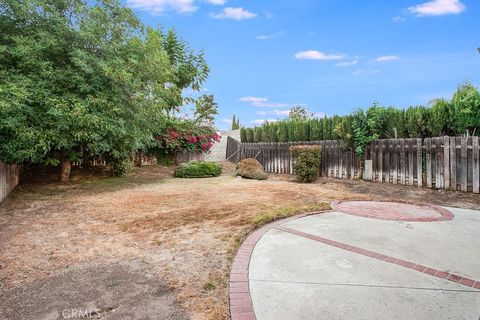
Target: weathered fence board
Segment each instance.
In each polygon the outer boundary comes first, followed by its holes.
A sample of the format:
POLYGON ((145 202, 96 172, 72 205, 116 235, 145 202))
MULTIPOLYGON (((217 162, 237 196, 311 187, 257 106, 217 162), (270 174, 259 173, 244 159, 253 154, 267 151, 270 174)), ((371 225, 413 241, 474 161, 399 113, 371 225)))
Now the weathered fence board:
POLYGON ((14 188, 19 182, 20 175, 20 171, 21 167, 17 165, 8 165, 0 162, 0 201, 2 201, 14 188))

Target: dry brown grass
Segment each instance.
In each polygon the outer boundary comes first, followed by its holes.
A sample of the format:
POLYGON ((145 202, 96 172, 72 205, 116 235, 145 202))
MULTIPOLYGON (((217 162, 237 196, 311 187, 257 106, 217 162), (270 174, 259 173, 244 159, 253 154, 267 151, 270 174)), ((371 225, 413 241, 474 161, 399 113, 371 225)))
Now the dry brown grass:
POLYGON ((74 264, 92 260, 113 263, 139 258, 150 265, 154 274, 167 281, 178 292, 178 300, 194 319, 224 319, 228 317, 227 282, 231 259, 236 249, 246 234, 256 227, 275 219, 306 211, 320 211, 328 208, 328 203, 335 199, 382 199, 402 196, 421 201, 430 198, 441 204, 455 204, 455 200, 470 208, 479 200, 473 195, 452 196, 413 188, 327 179, 309 185, 296 183, 290 176, 271 176, 267 181, 245 180, 228 175, 206 179, 181 179, 167 178, 172 170, 157 166, 136 169, 131 177, 81 180, 64 185, 42 183, 20 186, 0 207, 0 286, 20 286, 55 274, 74 264))

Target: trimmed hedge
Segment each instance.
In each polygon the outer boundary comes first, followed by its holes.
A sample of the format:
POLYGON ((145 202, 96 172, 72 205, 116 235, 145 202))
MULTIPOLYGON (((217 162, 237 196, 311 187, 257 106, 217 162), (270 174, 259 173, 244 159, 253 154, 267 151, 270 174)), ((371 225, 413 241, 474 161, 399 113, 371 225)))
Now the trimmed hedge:
POLYGON ((319 174, 319 170, 321 158, 321 146, 317 145, 300 145, 290 147, 290 150, 295 157, 296 157, 296 161, 293 167, 298 180, 298 181, 303 182, 309 183, 313 182, 318 178, 319 174))
POLYGON ((179 165, 176 169, 175 173, 175 177, 182 178, 199 178, 214 177, 218 176, 222 173, 222 169, 221 165, 215 162, 205 161, 190 161, 190 162, 179 165))

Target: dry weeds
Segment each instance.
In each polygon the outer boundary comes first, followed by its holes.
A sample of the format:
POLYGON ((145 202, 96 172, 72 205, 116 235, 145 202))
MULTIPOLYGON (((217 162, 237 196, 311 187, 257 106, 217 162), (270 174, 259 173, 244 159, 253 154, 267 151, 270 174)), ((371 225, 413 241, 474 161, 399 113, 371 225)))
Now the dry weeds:
POLYGON ((371 199, 399 197, 467 207, 478 207, 478 196, 472 195, 441 193, 413 188, 360 182, 325 179, 316 184, 297 184, 290 176, 272 175, 267 181, 243 180, 227 174, 217 178, 201 179, 170 179, 171 171, 157 165, 136 170, 129 178, 78 179, 64 186, 55 183, 27 184, 19 187, 0 207, 0 287, 22 286, 42 278, 50 277, 70 266, 89 261, 116 263, 133 259, 139 259, 151 266, 152 273, 167 281, 178 294, 178 300, 194 319, 224 319, 228 317, 227 282, 231 259, 242 238, 255 227, 273 219, 305 211, 320 211, 328 208, 328 203, 335 199, 371 199))

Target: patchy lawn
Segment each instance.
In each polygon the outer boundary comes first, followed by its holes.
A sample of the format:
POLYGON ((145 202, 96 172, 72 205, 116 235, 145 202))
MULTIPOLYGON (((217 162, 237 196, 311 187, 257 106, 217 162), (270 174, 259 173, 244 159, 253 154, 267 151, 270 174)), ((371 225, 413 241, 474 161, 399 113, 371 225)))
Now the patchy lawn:
POLYGON ((224 319, 228 317, 228 300, 227 285, 230 263, 236 249, 244 236, 254 228, 273 219, 307 211, 321 211, 329 209, 329 202, 335 199, 402 199, 468 208, 480 209, 479 195, 435 191, 410 187, 331 179, 321 179, 317 184, 297 184, 292 176, 272 175, 265 181, 244 180, 233 177, 231 168, 221 177, 204 179, 176 179, 171 177, 172 169, 159 166, 136 168, 130 177, 122 178, 97 177, 74 178, 72 182, 64 185, 46 182, 28 183, 20 186, 0 206, 0 318, 13 319, 60 319, 67 318, 62 310, 80 309, 89 311, 92 319, 224 319))

